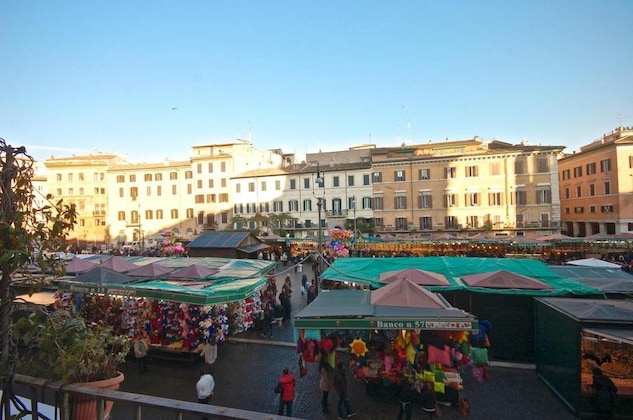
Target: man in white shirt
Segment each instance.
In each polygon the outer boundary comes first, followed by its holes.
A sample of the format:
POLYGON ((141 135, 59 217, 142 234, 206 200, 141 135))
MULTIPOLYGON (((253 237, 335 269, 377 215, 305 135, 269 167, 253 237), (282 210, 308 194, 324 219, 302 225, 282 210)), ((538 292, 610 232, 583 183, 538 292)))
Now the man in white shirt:
MULTIPOLYGON (((209 404, 210 399, 213 395, 215 384, 213 376, 209 373, 208 369, 204 369, 201 373, 200 377, 196 385, 198 399, 198 403, 209 404)), ((202 418, 206 420, 208 418, 204 417, 202 418)))

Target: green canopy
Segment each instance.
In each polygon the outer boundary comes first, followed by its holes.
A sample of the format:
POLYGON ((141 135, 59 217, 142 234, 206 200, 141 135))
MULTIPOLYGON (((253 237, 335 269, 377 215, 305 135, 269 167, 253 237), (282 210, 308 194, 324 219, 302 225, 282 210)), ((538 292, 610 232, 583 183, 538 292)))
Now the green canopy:
POLYGON ((558 296, 571 294, 580 295, 591 295, 602 294, 599 290, 575 279, 563 277, 549 268, 547 264, 539 261, 528 259, 459 257, 409 257, 405 258, 338 258, 323 274, 323 280, 341 281, 358 284, 376 288, 382 287, 386 284, 380 282, 380 273, 390 271, 416 268, 444 275, 450 284, 443 286, 425 286, 428 290, 437 291, 444 291, 463 290, 481 293, 508 294, 545 296, 558 296), (551 290, 526 290, 473 287, 461 280, 462 276, 495 271, 500 270, 518 274, 536 279, 551 286, 551 290))

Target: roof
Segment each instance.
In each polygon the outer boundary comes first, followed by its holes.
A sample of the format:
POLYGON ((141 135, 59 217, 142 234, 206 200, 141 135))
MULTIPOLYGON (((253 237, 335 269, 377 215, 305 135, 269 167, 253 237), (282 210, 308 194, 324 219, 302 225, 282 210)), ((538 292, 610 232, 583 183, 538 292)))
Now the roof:
POLYGON ((552 287, 531 277, 503 270, 495 270, 497 271, 479 273, 462 276, 462 280, 472 287, 483 287, 495 289, 513 289, 536 290, 551 290, 552 287))
POLYGON ((584 258, 586 259, 581 259, 569 261, 566 262, 566 264, 578 266, 600 267, 617 268, 622 267, 619 264, 613 263, 599 259, 593 258, 584 258))
POLYGON ((371 292, 370 302, 372 305, 410 307, 421 308, 436 308, 445 309, 451 307, 448 303, 437 295, 418 285, 412 280, 406 277, 401 278, 386 286, 371 292))
POLYGON ((242 246, 236 249, 245 253, 250 253, 258 251, 262 249, 266 249, 271 247, 270 245, 262 243, 256 243, 258 244, 254 244, 242 246))
POLYGON ((426 286, 429 290, 434 291, 464 290, 479 293, 512 294, 521 294, 541 296, 559 296, 568 294, 583 295, 596 295, 602 292, 573 278, 567 278, 556 272, 543 262, 529 259, 461 257, 410 257, 406 258, 339 258, 323 273, 323 278, 327 280, 340 281, 363 285, 373 288, 379 288, 385 285, 379 281, 381 273, 388 271, 416 268, 445 276, 449 284, 445 286, 426 286), (472 287, 462 280, 462 276, 496 271, 501 270, 530 277, 551 286, 550 290, 489 289, 480 287, 472 287))
POLYGON ((103 266, 97 266, 92 269, 73 278, 73 281, 77 283, 110 284, 120 284, 132 282, 136 279, 103 266))
POLYGON ((537 300, 557 309, 561 312, 578 321, 619 324, 630 325, 633 323, 633 302, 626 300, 579 299, 569 298, 538 298, 537 300))
POLYGON ((186 248, 238 248, 249 236, 253 236, 248 232, 221 232, 214 231, 210 232, 206 232, 202 234, 188 244, 186 248))
POLYGON ((455 308, 444 309, 438 308, 423 308, 396 306, 386 306, 372 305, 370 301, 372 292, 365 290, 322 290, 314 301, 295 315, 294 322, 295 329, 383 329, 452 330, 469 331, 478 329, 478 323, 475 317, 462 310, 455 308))

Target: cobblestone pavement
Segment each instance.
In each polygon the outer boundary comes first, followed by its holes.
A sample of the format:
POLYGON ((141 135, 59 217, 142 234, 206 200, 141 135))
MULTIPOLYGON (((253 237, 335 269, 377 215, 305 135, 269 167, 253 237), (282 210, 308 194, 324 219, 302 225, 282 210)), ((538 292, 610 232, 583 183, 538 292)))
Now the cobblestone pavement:
MULTIPOLYGON (((317 364, 309 364, 309 374, 299 379, 292 320, 274 329, 273 340, 261 338, 257 331, 249 331, 235 336, 218 348, 218 359, 212 371, 217 385, 211 404, 273 414, 277 414, 278 396, 273 391, 283 368, 287 365, 298 378, 292 416, 311 420, 336 419, 336 395, 333 391, 329 397, 332 414, 321 414, 317 364)), ((490 370, 490 381, 479 383, 469 375, 464 376, 464 389, 459 396, 472 400, 470 419, 520 420, 525 419, 567 420, 575 418, 568 410, 538 378, 533 370, 492 366, 490 370)), ((138 375, 134 360, 129 362, 122 368, 127 377, 119 390, 124 391, 196 402, 195 385, 202 365, 202 358, 192 363, 151 359, 148 365, 149 371, 143 375, 138 375)), ((364 384, 349 375, 350 406, 358 413, 355 419, 366 420, 397 419, 398 403, 391 398, 366 395, 364 384)), ((291 270, 293 314, 305 307, 305 297, 300 294, 300 281, 302 273, 291 270)), ((133 419, 132 407, 115 404, 112 414, 113 420, 133 419)), ((173 414, 143 410, 143 419, 173 419, 173 414)), ((453 407, 442 407, 442 418, 452 419, 465 418, 453 407)), ((428 419, 417 405, 414 409, 413 419, 428 419)), ((278 275, 278 284, 282 283, 286 273, 278 275)), ((310 266, 306 264, 308 279, 312 278, 310 266)), ((195 418, 184 416, 185 420, 195 418)))

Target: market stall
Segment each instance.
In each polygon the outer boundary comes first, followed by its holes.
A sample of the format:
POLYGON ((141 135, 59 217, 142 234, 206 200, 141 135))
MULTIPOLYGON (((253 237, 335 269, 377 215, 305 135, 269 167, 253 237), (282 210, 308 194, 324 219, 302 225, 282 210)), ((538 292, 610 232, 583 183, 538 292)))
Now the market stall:
POLYGON ((596 414, 595 395, 591 385, 593 381, 592 372, 593 368, 598 367, 613 381, 617 388, 618 403, 614 417, 633 414, 633 302, 624 300, 605 300, 558 298, 537 298, 536 303, 536 327, 537 373, 574 414, 580 417, 596 414))
POLYGON ((128 275, 115 272, 100 265, 76 277, 59 279, 56 308, 78 312, 89 320, 102 320, 116 328, 118 332, 134 338, 143 330, 148 334, 151 344, 150 351, 166 358, 193 358, 206 342, 221 343, 233 334, 248 330, 262 313, 262 292, 274 278, 271 272, 274 263, 251 260, 246 261, 209 258, 164 258, 152 259, 125 260, 137 268, 128 271, 128 275))
POLYGON ((429 291, 406 278, 402 278, 379 290, 323 290, 314 301, 295 316, 294 322, 298 349, 304 360, 313 361, 317 355, 324 357, 333 365, 337 356, 336 348, 349 350, 351 370, 357 379, 364 381, 368 394, 395 393, 402 383, 417 381, 432 382, 440 400, 456 404, 462 384, 461 375, 466 368, 482 378, 487 376, 487 360, 483 354, 488 352, 484 335, 479 335, 479 324, 475 317, 459 309, 451 307, 442 297, 429 291))

